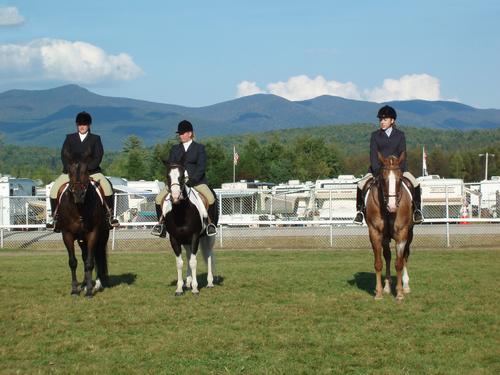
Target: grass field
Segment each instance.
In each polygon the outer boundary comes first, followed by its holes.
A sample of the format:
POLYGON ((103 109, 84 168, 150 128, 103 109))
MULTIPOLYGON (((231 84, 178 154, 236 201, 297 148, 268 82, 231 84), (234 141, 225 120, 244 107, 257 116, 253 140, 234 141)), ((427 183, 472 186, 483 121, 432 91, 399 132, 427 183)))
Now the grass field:
MULTIPOLYGON (((373 301, 374 281, 372 251, 286 251, 218 251, 217 273, 223 281, 213 289, 206 289, 206 269, 200 258, 200 297, 187 293, 181 297, 174 297, 176 274, 173 252, 113 252, 109 257, 112 286, 90 299, 70 296, 70 275, 65 252, 2 250, 0 254, 0 358, 0 374, 127 374, 240 374, 491 374, 500 373, 500 292, 498 286, 500 271, 500 250, 415 250, 411 255, 409 269, 412 292, 401 304, 388 295, 381 301, 373 301)), ((80 261, 78 274, 81 279, 82 266, 80 261)))

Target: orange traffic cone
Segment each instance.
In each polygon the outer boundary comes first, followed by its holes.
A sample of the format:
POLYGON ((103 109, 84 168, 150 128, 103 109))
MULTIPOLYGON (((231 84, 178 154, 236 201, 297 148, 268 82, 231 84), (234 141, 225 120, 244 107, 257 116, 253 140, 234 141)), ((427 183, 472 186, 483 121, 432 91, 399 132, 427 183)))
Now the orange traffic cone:
MULTIPOLYGON (((464 205, 460 211, 460 218, 462 219, 466 219, 468 218, 468 214, 467 210, 465 206, 464 205)), ((469 224, 469 222, 465 220, 461 221, 460 220, 459 224, 469 224)))

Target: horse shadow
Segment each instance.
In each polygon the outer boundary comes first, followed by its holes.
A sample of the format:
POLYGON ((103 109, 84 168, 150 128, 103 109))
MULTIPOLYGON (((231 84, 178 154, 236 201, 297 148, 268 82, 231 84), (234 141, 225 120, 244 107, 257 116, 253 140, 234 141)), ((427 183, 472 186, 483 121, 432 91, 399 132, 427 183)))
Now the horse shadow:
MULTIPOLYGON (((352 279, 347 281, 348 285, 355 286, 359 289, 362 290, 371 295, 373 295, 376 288, 376 274, 373 272, 357 272, 352 279)), ((397 276, 391 276, 391 294, 395 295, 394 287, 397 281, 397 276)), ((385 278, 383 278, 382 281, 383 283, 385 278)))
POLYGON ((117 275, 110 275, 108 278, 108 287, 110 288, 118 286, 122 284, 125 284, 130 285, 134 284, 137 278, 137 274, 131 273, 123 273, 125 274, 117 275))
MULTIPOLYGON (((208 283, 207 279, 208 273, 197 274, 198 287, 199 289, 204 288, 208 285, 208 283)), ((224 281, 224 277, 219 275, 214 275, 214 279, 213 281, 214 285, 222 286, 224 281)), ((177 279, 175 279, 171 281, 170 286, 176 286, 177 284, 177 279)))

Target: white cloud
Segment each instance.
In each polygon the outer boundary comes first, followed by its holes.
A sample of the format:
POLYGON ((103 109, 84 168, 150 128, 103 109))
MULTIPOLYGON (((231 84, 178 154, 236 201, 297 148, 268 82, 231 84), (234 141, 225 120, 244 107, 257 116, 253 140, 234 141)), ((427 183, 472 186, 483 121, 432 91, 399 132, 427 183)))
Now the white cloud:
POLYGON ((344 98, 380 102, 395 100, 408 100, 412 99, 435 100, 441 100, 440 89, 440 83, 438 78, 425 74, 412 74, 403 76, 398 79, 385 79, 381 87, 376 87, 370 90, 366 89, 361 92, 354 83, 350 82, 343 83, 332 80, 329 81, 320 75, 313 79, 310 78, 306 75, 295 76, 290 78, 285 82, 268 83, 265 90, 260 89, 255 82, 243 81, 238 85, 238 97, 260 93, 269 93, 277 95, 293 101, 310 99, 323 95, 339 96, 344 98))
POLYGON ((413 74, 409 75, 405 75, 398 79, 384 79, 382 87, 377 87, 371 90, 365 90, 365 96, 369 101, 380 102, 395 100, 410 100, 414 99, 433 100, 437 100, 441 99, 440 90, 440 83, 438 78, 426 74, 413 74))
POLYGON ((0 7, 0 26, 15 26, 23 23, 25 18, 21 15, 16 7, 0 7))
POLYGON ((128 54, 122 53, 115 55, 108 54, 100 48, 89 43, 77 41, 73 42, 65 40, 44 38, 35 40, 25 45, 11 44, 0 45, 0 76, 10 80, 53 80, 87 84, 93 84, 105 81, 119 81, 132 79, 143 73, 128 54))
POLYGON ((246 96, 262 93, 264 93, 264 91, 259 88, 256 84, 256 82, 244 81, 243 81, 238 84, 237 89, 237 97, 241 97, 246 96))

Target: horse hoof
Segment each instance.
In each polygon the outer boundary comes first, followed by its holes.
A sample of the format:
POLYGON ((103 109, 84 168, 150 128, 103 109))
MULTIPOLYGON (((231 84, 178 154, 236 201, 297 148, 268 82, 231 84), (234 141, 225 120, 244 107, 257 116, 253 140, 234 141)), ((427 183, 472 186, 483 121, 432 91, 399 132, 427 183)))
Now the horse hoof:
POLYGON ((378 294, 374 296, 374 299, 377 300, 383 300, 383 296, 382 294, 378 294))
POLYGON ((402 294, 397 293, 399 294, 396 296, 396 301, 400 302, 404 299, 404 295, 401 293, 402 294))
POLYGON ((207 288, 214 288, 214 285, 213 284, 209 284, 208 286, 207 284, 207 288))
POLYGON ((80 295, 79 291, 72 291, 71 294, 72 297, 79 297, 79 293, 80 295))
POLYGON ((386 294, 390 294, 391 292, 391 291, 390 287, 384 287, 383 292, 386 294))
POLYGON ((182 296, 184 293, 185 292, 175 292, 175 296, 178 297, 182 296))
POLYGON ((199 291, 197 290, 193 290, 192 293, 194 296, 199 296, 199 291))
POLYGON ((92 299, 93 298, 93 294, 86 294, 85 298, 86 297, 88 299, 92 299))
POLYGON ((410 294, 411 292, 411 291, 410 287, 405 287, 407 288, 403 288, 403 293, 406 294, 410 294))

